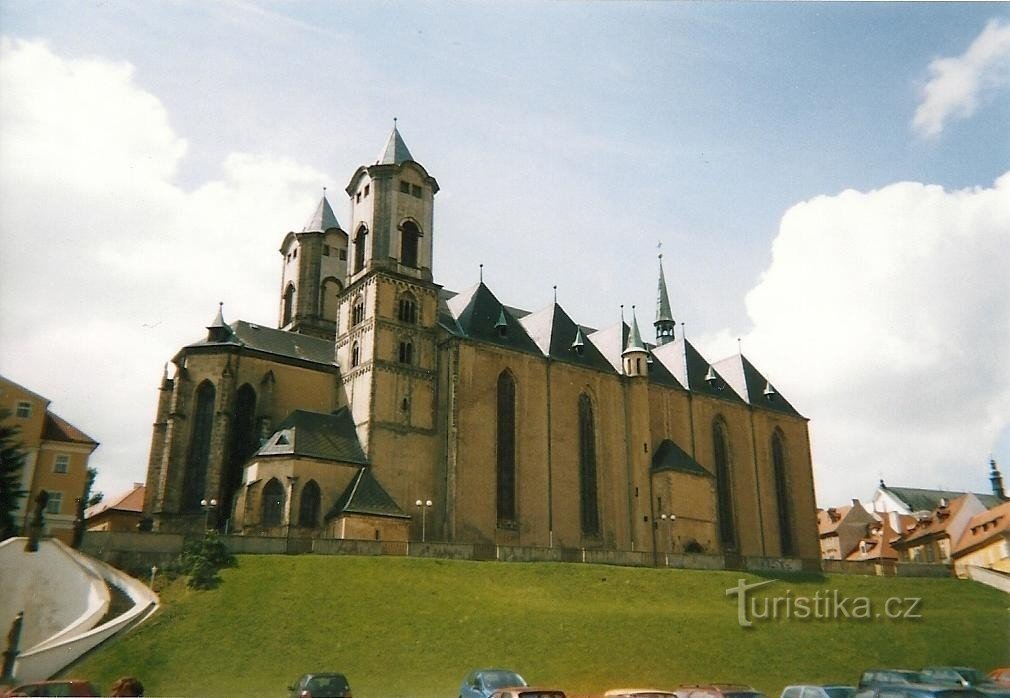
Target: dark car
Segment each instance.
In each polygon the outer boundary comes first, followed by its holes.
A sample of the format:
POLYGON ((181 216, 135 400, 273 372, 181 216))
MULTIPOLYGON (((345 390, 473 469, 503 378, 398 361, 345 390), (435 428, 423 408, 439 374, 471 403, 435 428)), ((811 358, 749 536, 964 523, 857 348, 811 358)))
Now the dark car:
POLYGON ((858 689, 870 688, 882 685, 899 684, 909 684, 922 683, 919 672, 910 670, 888 669, 874 669, 863 672, 858 684, 858 689))
POLYGON ((519 674, 513 671, 504 669, 483 669, 470 672, 464 680, 459 689, 459 698, 489 698, 496 690, 513 687, 527 687, 527 682, 519 674))
POLYGON ((971 687, 975 689, 986 696, 1005 696, 1010 697, 1010 688, 991 680, 980 671, 969 667, 927 667, 920 672, 924 682, 937 685, 971 687))
POLYGON ((718 683, 700 685, 696 684, 684 684, 674 690, 679 698, 765 698, 764 694, 750 686, 741 684, 718 683))
POLYGON ((918 683, 903 683, 896 682, 888 684, 882 684, 859 691, 854 698, 981 698, 982 694, 971 688, 957 687, 918 683))
POLYGON ((303 675, 294 685, 288 687, 291 698, 352 698, 352 692, 346 677, 339 673, 322 672, 303 675))
POLYGON ((51 680, 20 685, 1 695, 6 696, 49 697, 94 697, 102 695, 94 685, 84 680, 51 680))

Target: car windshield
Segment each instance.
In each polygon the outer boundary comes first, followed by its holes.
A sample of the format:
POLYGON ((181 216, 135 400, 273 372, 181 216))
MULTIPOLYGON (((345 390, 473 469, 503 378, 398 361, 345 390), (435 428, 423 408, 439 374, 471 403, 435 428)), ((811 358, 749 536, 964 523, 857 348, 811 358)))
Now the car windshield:
POLYGON ((526 684, 522 677, 513 672, 507 671, 487 671, 482 674, 484 684, 489 688, 494 689, 518 686, 525 686, 526 684))
POLYGON ((823 689, 830 698, 851 698, 855 693, 857 689, 850 687, 827 687, 823 689))
POLYGON ((334 696, 347 691, 347 682, 344 676, 337 674, 330 675, 317 675, 310 678, 306 685, 306 689, 315 697, 334 696))

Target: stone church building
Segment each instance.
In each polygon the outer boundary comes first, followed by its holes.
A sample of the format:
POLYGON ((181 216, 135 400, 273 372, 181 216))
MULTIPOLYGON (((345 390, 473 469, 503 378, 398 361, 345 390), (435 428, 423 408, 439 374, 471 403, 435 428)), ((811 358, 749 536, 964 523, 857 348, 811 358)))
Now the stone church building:
POLYGON ((599 330, 578 323, 556 302, 534 313, 505 305, 484 282, 458 293, 441 288, 432 276, 433 207, 439 184, 411 154, 395 127, 375 163, 358 167, 346 188, 351 209, 345 230, 324 197, 304 228, 283 237, 277 329, 216 316, 203 338, 182 348, 172 360, 175 375, 162 378, 146 484, 145 514, 159 531, 193 530, 208 521, 222 529, 249 534, 392 540, 429 540, 667 552, 700 552, 816 559, 819 555, 807 421, 742 354, 711 363, 676 331, 660 257, 654 343, 644 342, 636 316, 599 330))

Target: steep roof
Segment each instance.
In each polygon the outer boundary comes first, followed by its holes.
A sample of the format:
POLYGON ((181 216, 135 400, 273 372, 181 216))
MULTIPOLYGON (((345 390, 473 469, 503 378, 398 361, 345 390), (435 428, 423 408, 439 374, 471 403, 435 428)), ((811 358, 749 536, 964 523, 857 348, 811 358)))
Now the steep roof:
POLYGON ((963 553, 996 539, 1010 536, 1010 501, 978 514, 971 519, 955 548, 955 553, 963 553))
POLYGON ((395 125, 394 125, 386 144, 376 160, 376 164, 386 165, 387 164, 400 165, 407 161, 413 161, 413 158, 395 125))
POLYGON ((752 364, 743 354, 737 354, 717 362, 713 365, 717 371, 735 391, 739 395, 745 399, 749 404, 798 417, 802 416, 793 407, 752 364))
POLYGON ((596 331, 591 328, 577 325, 556 302, 542 310, 521 318, 520 323, 545 356, 564 362, 610 373, 615 372, 610 363, 587 337, 596 331), (575 351, 573 344, 581 333, 583 341, 581 351, 575 351))
POLYGON ((632 324, 629 336, 627 340, 627 345, 624 351, 629 352, 637 351, 642 352, 647 350, 642 339, 636 316, 633 307, 632 314, 632 324))
POLYGON ((898 539, 900 534, 892 529, 888 518, 884 517, 881 521, 869 525, 867 535, 860 540, 845 559, 855 561, 862 561, 884 559, 897 560, 898 554, 892 545, 898 539))
POLYGON ((958 514, 969 502, 975 496, 969 493, 952 500, 945 506, 939 506, 931 511, 929 515, 918 521, 914 528, 908 531, 902 540, 898 542, 898 547, 905 547, 924 538, 946 534, 952 538, 960 535, 962 531, 955 531, 953 537, 948 528, 955 520, 958 514))
POLYGON ((680 384, 693 392, 705 394, 740 403, 745 402, 733 389, 729 383, 685 338, 681 337, 664 345, 656 347, 652 350, 653 357, 664 365, 680 384), (705 378, 709 374, 710 366, 716 378, 712 385, 705 378))
POLYGON ((662 255, 659 255, 659 274, 657 296, 656 322, 674 322, 668 294, 664 272, 662 264, 662 255))
POLYGON ((206 338, 188 345, 185 349, 222 345, 240 346, 265 353, 330 366, 334 366, 334 342, 298 333, 275 329, 240 320, 225 326, 230 330, 222 341, 213 341, 206 338))
POLYGON ((315 211, 303 227, 302 232, 322 232, 334 228, 340 229, 341 227, 325 195, 321 199, 315 211))
POLYGON ((818 532, 821 537, 836 532, 838 527, 843 523, 846 516, 852 508, 852 505, 845 505, 837 507, 831 507, 827 510, 823 509, 817 509, 817 522, 818 532))
POLYGON ((332 414, 325 414, 296 409, 277 426, 273 434, 255 454, 262 456, 286 455, 306 457, 346 463, 368 464, 362 448, 350 412, 346 407, 332 414))
POLYGON ((693 475, 713 477, 713 475, 673 441, 669 439, 664 439, 654 453, 651 468, 651 472, 674 471, 681 472, 693 475))
POLYGON ((109 511, 122 511, 139 513, 143 511, 143 506, 146 489, 142 483, 135 483, 132 489, 122 494, 117 498, 103 501, 88 508, 85 513, 85 518, 89 519, 99 514, 109 511))
POLYGON ((42 433, 43 440, 71 443, 79 443, 97 446, 98 442, 73 425, 57 415, 47 410, 42 433))
POLYGON ((540 355, 540 349, 527 333, 520 322, 507 307, 503 305, 484 283, 480 282, 469 290, 459 293, 447 301, 447 308, 451 317, 455 320, 456 334, 521 351, 540 355))
MULTIPOLYGON (((911 512, 922 511, 931 511, 939 507, 942 498, 950 503, 968 493, 957 491, 901 487, 893 487, 881 485, 880 489, 887 491, 903 502, 911 512)), ((989 494, 971 493, 988 509, 999 505, 1004 501, 995 495, 989 494)))
POLYGON ((372 473, 371 468, 365 467, 360 469, 325 517, 327 521, 331 520, 343 514, 358 514, 410 519, 396 503, 375 478, 372 473))

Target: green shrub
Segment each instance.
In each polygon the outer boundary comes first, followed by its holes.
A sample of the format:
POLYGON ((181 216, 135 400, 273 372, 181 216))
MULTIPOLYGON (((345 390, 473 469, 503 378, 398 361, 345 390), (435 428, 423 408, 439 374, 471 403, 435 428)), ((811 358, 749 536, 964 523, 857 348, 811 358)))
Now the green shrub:
POLYGON ((181 569, 188 577, 187 586, 194 589, 208 589, 216 587, 220 581, 218 574, 219 570, 226 567, 232 567, 236 565, 236 559, 227 549, 215 530, 207 530, 203 538, 190 541, 186 544, 181 557, 181 569))

